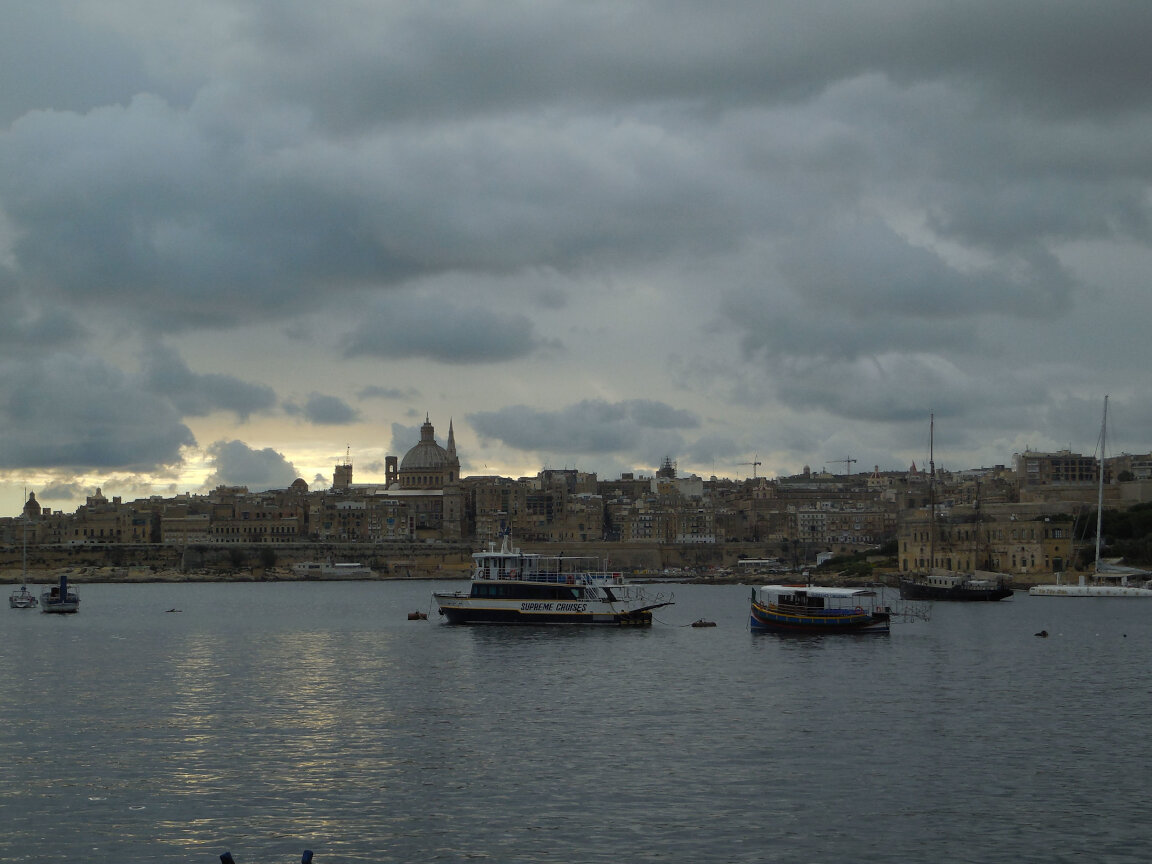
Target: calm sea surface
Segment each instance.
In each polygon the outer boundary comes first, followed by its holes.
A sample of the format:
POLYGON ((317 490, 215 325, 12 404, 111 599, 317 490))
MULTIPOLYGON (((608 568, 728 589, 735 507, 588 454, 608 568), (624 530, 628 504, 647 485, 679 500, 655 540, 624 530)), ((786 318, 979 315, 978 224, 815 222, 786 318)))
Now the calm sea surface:
POLYGON ((486 860, 501 862, 1146 862, 1152 855, 1148 779, 1152 774, 1152 602, 1016 597, 1000 604, 936 605, 930 621, 896 622, 889 636, 782 637, 748 632, 748 589, 741 586, 649 586, 676 597, 651 629, 460 628, 406 618, 408 611, 429 611, 435 582, 79 585, 83 611, 72 617, 2 609, 0 619, 0 860, 42 862, 215 862, 229 849, 241 864, 298 861, 303 848, 314 849, 317 864, 486 860), (714 629, 686 626, 701 616, 718 622, 714 629))

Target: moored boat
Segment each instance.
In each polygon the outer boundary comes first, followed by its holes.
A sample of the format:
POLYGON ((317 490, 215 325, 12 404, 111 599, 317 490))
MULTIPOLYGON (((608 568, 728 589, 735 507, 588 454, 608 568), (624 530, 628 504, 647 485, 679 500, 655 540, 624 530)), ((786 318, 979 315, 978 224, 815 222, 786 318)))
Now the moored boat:
POLYGON ((1147 587, 1147 580, 1152 574, 1144 570, 1099 561, 1091 578, 1082 573, 1075 584, 1064 584, 1060 582, 1033 586, 1029 590, 1029 596, 1090 597, 1134 597, 1152 598, 1152 588, 1147 587), (1128 583, 1131 578, 1139 579, 1142 584, 1136 585, 1128 583))
POLYGON ((22 583, 20 587, 12 592, 9 597, 10 608, 23 609, 37 608, 38 603, 35 593, 29 590, 27 586, 27 539, 28 529, 27 498, 26 498, 23 528, 22 583))
POLYGON ((927 573, 900 580, 901 599, 928 601, 999 601, 1013 596, 1013 591, 1007 584, 1003 574, 979 571, 967 573, 935 569, 927 573))
MULTIPOLYGON (((1004 573, 976 570, 965 572, 950 569, 952 557, 950 551, 940 555, 938 548, 937 505, 935 492, 934 437, 934 415, 930 416, 929 483, 929 523, 928 528, 929 550, 925 572, 911 573, 899 581, 901 599, 920 601, 944 601, 991 602, 1013 597, 1013 592, 1004 573), (948 563, 948 567, 940 567, 938 557, 948 563)), ((975 528, 971 533, 975 541, 974 560, 981 560, 980 541, 983 533, 979 503, 979 484, 977 484, 977 495, 975 507, 975 528)))
POLYGON ((869 588, 861 588, 774 584, 752 588, 750 626, 752 630, 782 633, 856 633, 885 634, 890 631, 891 610, 887 606, 877 605, 877 592, 869 588))
POLYGON ((1090 578, 1081 573, 1076 584, 1052 584, 1034 585, 1028 591, 1030 596, 1087 598, 1098 597, 1152 598, 1152 589, 1146 581, 1140 586, 1129 584, 1129 579, 1138 577, 1144 581, 1152 574, 1147 571, 1103 561, 1101 555, 1105 443, 1107 430, 1108 395, 1104 399, 1104 404, 1099 443, 1098 489, 1095 552, 1095 571, 1090 578))
POLYGON ((331 580, 372 578, 376 575, 372 569, 358 562, 334 562, 330 561, 320 562, 305 562, 294 564, 292 568, 293 572, 298 578, 331 580))
POLYGON ((38 603, 36 596, 33 592, 28 589, 26 585, 22 585, 12 592, 9 597, 10 608, 25 609, 37 607, 38 603))
POLYGON ((40 608, 43 613, 68 614, 78 612, 80 603, 77 592, 69 586, 66 573, 62 572, 59 578, 59 584, 42 593, 40 600, 40 608))
POLYGON ((488 550, 472 554, 474 566, 468 591, 434 592, 433 597, 440 613, 451 624, 522 624, 651 625, 653 609, 669 605, 674 601, 659 596, 650 599, 643 587, 626 582, 621 573, 585 568, 587 557, 546 556, 525 552, 512 546, 506 534, 498 550, 492 542, 488 550))

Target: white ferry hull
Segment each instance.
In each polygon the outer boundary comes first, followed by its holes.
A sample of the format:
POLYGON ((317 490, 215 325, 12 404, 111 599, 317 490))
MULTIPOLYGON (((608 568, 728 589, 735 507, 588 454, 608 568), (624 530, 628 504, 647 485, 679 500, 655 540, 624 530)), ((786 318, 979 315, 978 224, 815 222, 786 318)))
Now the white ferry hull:
POLYGON ((558 624, 631 626, 652 624, 652 610, 667 604, 660 603, 643 606, 623 606, 600 601, 568 601, 477 598, 459 594, 433 594, 440 611, 449 624, 558 624))
POLYGON ((505 534, 499 551, 491 543, 488 551, 473 553, 474 569, 468 591, 434 592, 432 598, 449 624, 546 624, 618 626, 652 624, 652 610, 672 603, 659 596, 652 602, 641 587, 626 584, 621 573, 585 569, 575 566, 584 558, 544 557, 537 553, 523 552, 509 544, 509 536, 505 534))

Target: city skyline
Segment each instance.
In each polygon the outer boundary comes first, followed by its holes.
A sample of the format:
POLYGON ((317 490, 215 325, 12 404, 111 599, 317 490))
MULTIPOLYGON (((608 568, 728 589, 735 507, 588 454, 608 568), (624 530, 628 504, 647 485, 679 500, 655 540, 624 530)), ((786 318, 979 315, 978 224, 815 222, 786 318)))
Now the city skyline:
POLYGON ((1152 26, 1152 10, 1123 3, 962 3, 936 9, 900 2, 694 6, 549 4, 517 9, 372 3, 122 2, 13 3, 0 52, 6 84, 0 105, 0 515, 18 514, 26 488, 52 509, 73 509, 98 487, 125 500, 233 485, 280 489, 299 476, 315 488, 350 453, 358 479, 383 479, 384 456, 405 454, 429 416, 442 443, 452 422, 464 474, 532 475, 545 468, 573 468, 606 477, 653 472, 670 456, 685 473, 734 477, 795 475, 804 468, 900 471, 927 460, 929 414, 936 415, 936 464, 958 469, 1008 464, 1023 450, 1094 452, 1104 394, 1111 394, 1108 453, 1152 451, 1146 322, 1152 319, 1152 167, 1144 155, 1152 113, 1144 35, 1152 26))

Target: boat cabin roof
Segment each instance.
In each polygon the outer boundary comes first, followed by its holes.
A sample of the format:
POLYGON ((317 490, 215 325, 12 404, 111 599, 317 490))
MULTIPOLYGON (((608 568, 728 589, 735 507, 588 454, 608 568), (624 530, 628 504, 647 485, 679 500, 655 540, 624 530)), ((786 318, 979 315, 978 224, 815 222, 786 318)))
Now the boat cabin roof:
POLYGON ((869 588, 856 588, 821 586, 772 584, 763 586, 758 590, 773 594, 785 594, 789 595, 806 594, 810 596, 833 598, 843 598, 865 596, 875 596, 876 592, 869 588))

